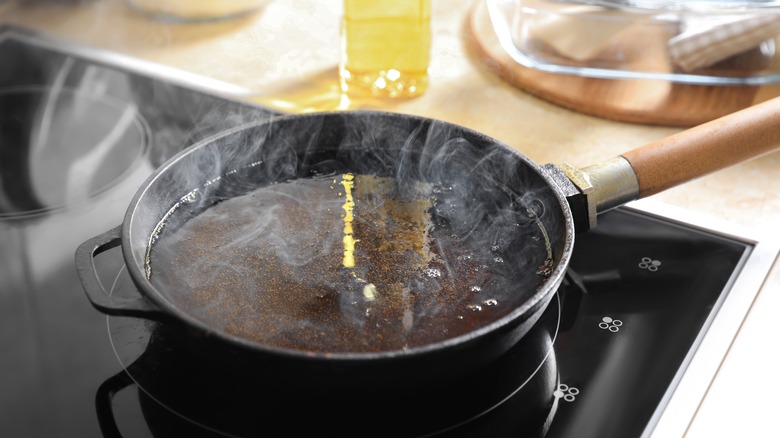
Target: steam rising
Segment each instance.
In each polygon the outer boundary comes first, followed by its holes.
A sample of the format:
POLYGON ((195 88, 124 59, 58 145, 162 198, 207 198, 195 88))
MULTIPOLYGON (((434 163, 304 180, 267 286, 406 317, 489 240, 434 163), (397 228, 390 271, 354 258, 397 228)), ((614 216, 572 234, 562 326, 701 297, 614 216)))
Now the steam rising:
POLYGON ((522 158, 482 137, 445 123, 369 113, 282 118, 271 124, 258 124, 230 131, 181 156, 155 183, 181 193, 149 234, 146 257, 147 276, 170 299, 213 327, 228 334, 272 346, 310 351, 343 352, 385 351, 412 348, 463 335, 500 318, 522 304, 547 278, 554 244, 545 233, 546 200, 539 198, 545 183, 520 170, 522 158))

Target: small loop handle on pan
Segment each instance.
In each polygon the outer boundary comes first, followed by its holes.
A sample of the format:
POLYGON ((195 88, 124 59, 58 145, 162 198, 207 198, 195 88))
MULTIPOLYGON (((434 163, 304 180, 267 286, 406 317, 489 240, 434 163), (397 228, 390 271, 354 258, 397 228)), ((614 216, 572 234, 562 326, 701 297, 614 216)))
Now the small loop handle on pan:
POLYGON ((92 238, 81 244, 77 249, 75 257, 78 274, 87 297, 92 305, 99 311, 107 315, 137 317, 153 320, 160 320, 164 318, 164 314, 147 300, 141 296, 134 298, 127 298, 113 297, 107 294, 98 276, 94 261, 96 256, 108 250, 121 245, 121 225, 102 234, 92 238))

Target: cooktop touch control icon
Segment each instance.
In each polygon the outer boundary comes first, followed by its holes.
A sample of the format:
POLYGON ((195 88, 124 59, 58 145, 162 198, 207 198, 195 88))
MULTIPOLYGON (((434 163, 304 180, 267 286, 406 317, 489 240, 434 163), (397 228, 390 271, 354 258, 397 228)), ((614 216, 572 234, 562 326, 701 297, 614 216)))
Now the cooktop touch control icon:
POLYGON ((604 330, 608 330, 611 332, 618 332, 623 324, 621 320, 612 318, 608 316, 604 316, 599 324, 599 328, 604 330))
POLYGON ((576 396, 580 393, 579 389, 575 387, 570 387, 565 384, 559 384, 557 390, 553 393, 554 397, 558 398, 562 398, 564 400, 568 402, 572 402, 576 400, 576 396))
POLYGON ((639 268, 649 270, 647 271, 654 272, 658 271, 661 265, 661 261, 653 259, 649 257, 643 257, 638 265, 639 268))

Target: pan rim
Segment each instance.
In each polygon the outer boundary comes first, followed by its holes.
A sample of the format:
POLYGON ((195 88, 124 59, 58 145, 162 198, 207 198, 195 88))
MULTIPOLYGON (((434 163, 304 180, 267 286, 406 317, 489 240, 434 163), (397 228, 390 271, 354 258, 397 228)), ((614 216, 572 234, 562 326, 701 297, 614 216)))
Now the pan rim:
POLYGON ((121 233, 122 251, 131 278, 141 294, 178 323, 196 328, 211 337, 216 337, 230 345, 260 353, 310 361, 341 362, 345 363, 366 361, 391 360, 422 356, 433 353, 465 347, 495 333, 514 328, 544 309, 563 280, 574 246, 574 224, 571 210, 561 189, 541 167, 519 151, 494 138, 466 127, 442 120, 406 114, 372 110, 347 110, 285 115, 242 124, 203 139, 187 147, 172 157, 152 173, 141 185, 128 206, 123 220, 121 233), (455 127, 463 132, 489 142, 518 158, 542 179, 553 193, 563 219, 564 239, 560 256, 547 280, 522 303, 503 316, 481 327, 458 336, 432 343, 408 348, 373 352, 324 352, 278 347, 245 339, 215 328, 184 310, 168 299, 146 277, 142 268, 143 262, 138 260, 131 233, 137 212, 154 184, 173 167, 188 155, 217 140, 242 131, 266 125, 282 123, 287 120, 299 120, 303 118, 352 117, 372 117, 400 117, 427 123, 435 122, 455 127))

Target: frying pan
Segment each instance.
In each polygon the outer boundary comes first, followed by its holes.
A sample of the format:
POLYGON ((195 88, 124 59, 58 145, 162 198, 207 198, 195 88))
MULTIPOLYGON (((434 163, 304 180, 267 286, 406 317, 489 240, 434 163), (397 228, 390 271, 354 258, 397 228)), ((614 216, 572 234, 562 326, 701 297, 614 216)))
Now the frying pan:
MULTIPOLYGON (((181 344, 202 358, 268 381, 318 390, 364 390, 424 385, 460 376, 492 362, 522 338, 543 312, 563 278, 574 244, 575 232, 595 227, 598 213, 736 163, 775 150, 780 144, 780 100, 773 100, 628 152, 611 160, 579 170, 569 166, 540 165, 488 136, 453 124, 412 116, 379 112, 337 112, 286 116, 260 123, 250 123, 195 144, 165 163, 141 186, 129 206, 122 225, 83 243, 76 252, 77 268, 87 296, 95 308, 104 314, 145 318, 160 322, 181 344), (443 217, 472 242, 501 243, 506 280, 500 284, 502 310, 490 313, 459 332, 415 345, 375 350, 322 350, 271 345, 226 329, 203 315, 172 291, 173 284, 148 276, 155 241, 213 205, 247 193, 250 189, 278 185, 316 174, 344 174, 389 176, 405 181, 432 183, 444 188, 458 186, 446 203, 467 214, 468 218, 443 217), (129 273, 140 295, 134 299, 116 299, 104 293, 94 267, 95 256, 120 244, 129 273), (198 204, 179 222, 163 220, 185 204, 198 204)), ((204 305, 218 308, 223 319, 242 310, 219 301, 204 305)), ((465 305, 460 293, 454 293, 454 305, 465 305)), ((425 329, 434 332, 440 323, 433 319, 425 329)), ((357 336, 344 342, 358 344, 366 340, 357 336)), ((265 272, 261 265, 254 272, 265 272)))

